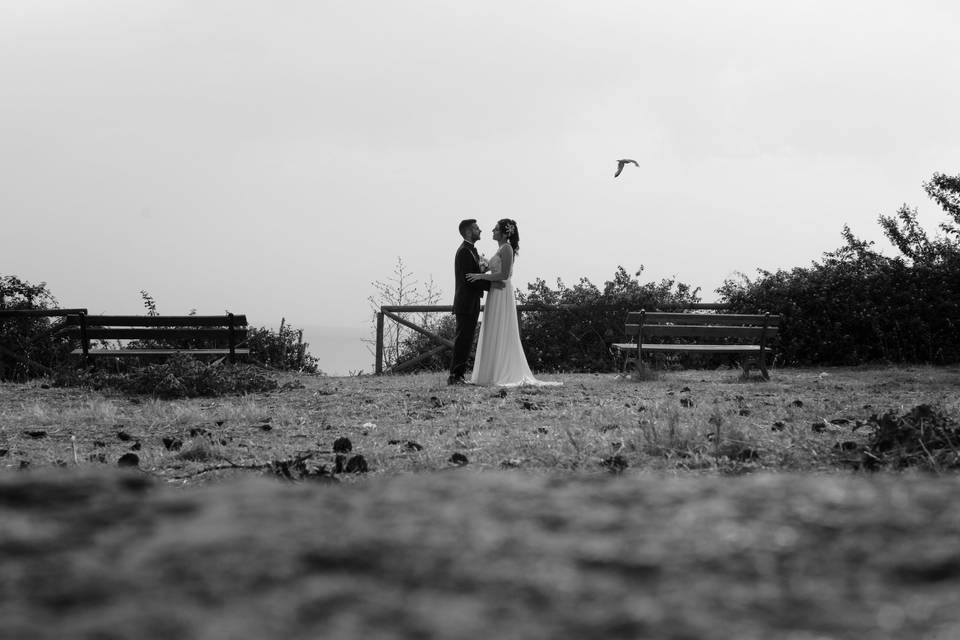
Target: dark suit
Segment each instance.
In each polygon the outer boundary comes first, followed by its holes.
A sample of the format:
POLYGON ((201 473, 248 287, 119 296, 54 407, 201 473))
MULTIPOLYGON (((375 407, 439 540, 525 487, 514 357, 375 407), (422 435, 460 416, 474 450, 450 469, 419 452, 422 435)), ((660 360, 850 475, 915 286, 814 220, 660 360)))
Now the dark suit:
POLYGON ((473 245, 464 241, 457 250, 455 258, 455 293, 453 306, 456 320, 456 332, 450 373, 450 377, 462 377, 465 373, 478 321, 483 293, 490 290, 491 282, 483 280, 474 282, 467 281, 466 273, 481 273, 478 253, 473 245))

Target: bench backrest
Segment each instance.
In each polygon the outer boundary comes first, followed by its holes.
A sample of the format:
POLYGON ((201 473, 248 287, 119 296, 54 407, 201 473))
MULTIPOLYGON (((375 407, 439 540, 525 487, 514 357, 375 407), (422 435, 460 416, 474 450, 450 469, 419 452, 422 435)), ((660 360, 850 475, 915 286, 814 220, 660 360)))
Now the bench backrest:
POLYGON ((67 316, 61 334, 90 340, 103 339, 160 340, 193 339, 201 339, 231 341, 238 343, 246 339, 247 331, 247 320, 245 315, 230 314, 214 316, 183 316, 73 315, 67 316))
POLYGON ((769 338, 777 332, 780 319, 779 315, 763 314, 728 314, 704 313, 649 312, 640 311, 628 313, 626 324, 626 335, 631 336, 650 336, 704 338, 736 338, 758 340, 769 338))

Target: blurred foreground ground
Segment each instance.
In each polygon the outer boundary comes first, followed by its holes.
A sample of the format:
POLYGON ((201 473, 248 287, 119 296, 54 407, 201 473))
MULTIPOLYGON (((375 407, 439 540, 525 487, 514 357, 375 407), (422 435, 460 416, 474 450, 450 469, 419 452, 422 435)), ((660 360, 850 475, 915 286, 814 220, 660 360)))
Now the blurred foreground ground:
POLYGON ((922 638, 944 640, 960 637, 960 479, 926 476, 763 473, 738 477, 562 475, 506 471, 475 473, 464 469, 374 478, 362 483, 284 483, 259 476, 188 488, 169 486, 140 472, 103 469, 6 472, 0 476, 0 638, 18 639, 439 638, 720 638, 922 638))

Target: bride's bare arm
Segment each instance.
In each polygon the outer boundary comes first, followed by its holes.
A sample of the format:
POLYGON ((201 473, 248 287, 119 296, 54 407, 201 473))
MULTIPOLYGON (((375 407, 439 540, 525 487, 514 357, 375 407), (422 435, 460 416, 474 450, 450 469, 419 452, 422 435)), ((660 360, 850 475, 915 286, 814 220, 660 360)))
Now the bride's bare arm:
POLYGON ((513 257, 513 250, 509 245, 505 244, 502 248, 498 250, 501 260, 501 266, 500 271, 487 273, 473 273, 465 275, 468 281, 487 280, 491 282, 500 282, 508 279, 511 272, 513 257))

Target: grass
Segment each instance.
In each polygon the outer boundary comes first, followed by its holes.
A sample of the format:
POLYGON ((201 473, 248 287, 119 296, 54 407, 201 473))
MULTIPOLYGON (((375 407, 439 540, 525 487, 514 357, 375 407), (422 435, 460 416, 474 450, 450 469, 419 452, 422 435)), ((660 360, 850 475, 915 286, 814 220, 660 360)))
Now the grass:
POLYGON ((960 619, 955 602, 960 583, 960 481, 950 464, 952 441, 941 416, 959 416, 960 368, 876 367, 843 369, 774 371, 772 381, 740 380, 736 371, 680 371, 637 382, 610 375, 562 375, 563 388, 496 389, 446 386, 441 374, 367 378, 299 377, 304 387, 240 397, 163 401, 32 384, 0 387, 0 638, 123 638, 134 628, 144 640, 268 637, 315 638, 664 638, 671 639, 960 638, 960 619), (891 411, 900 417, 922 404, 940 408, 918 413, 947 445, 937 452, 914 448, 906 459, 919 463, 897 472, 856 470, 859 454, 840 444, 867 440, 870 416, 891 411), (364 456, 367 473, 335 472, 338 457, 364 456), (119 457, 136 453, 138 470, 116 469, 119 457))
POLYGON ((771 381, 741 380, 733 370, 662 372, 641 382, 609 375, 559 375, 563 387, 506 389, 447 387, 441 374, 355 378, 297 377, 299 387, 245 396, 165 401, 68 388, 46 388, 43 383, 0 386, 0 449, 6 450, 0 465, 8 468, 56 466, 72 459, 74 446, 84 464, 111 464, 135 445, 143 470, 161 477, 201 472, 203 460, 173 455, 163 440, 178 439, 186 449, 199 442, 216 445, 218 456, 240 465, 255 465, 311 451, 315 459, 333 465, 332 441, 345 436, 367 460, 372 474, 424 472, 450 468, 452 454, 464 455, 472 469, 510 468, 542 472, 709 472, 736 473, 764 470, 807 472, 850 468, 851 458, 837 453, 862 442, 868 431, 853 428, 885 410, 901 413, 919 404, 933 404, 958 414, 960 372, 957 368, 882 367, 817 370, 777 370, 771 381))

